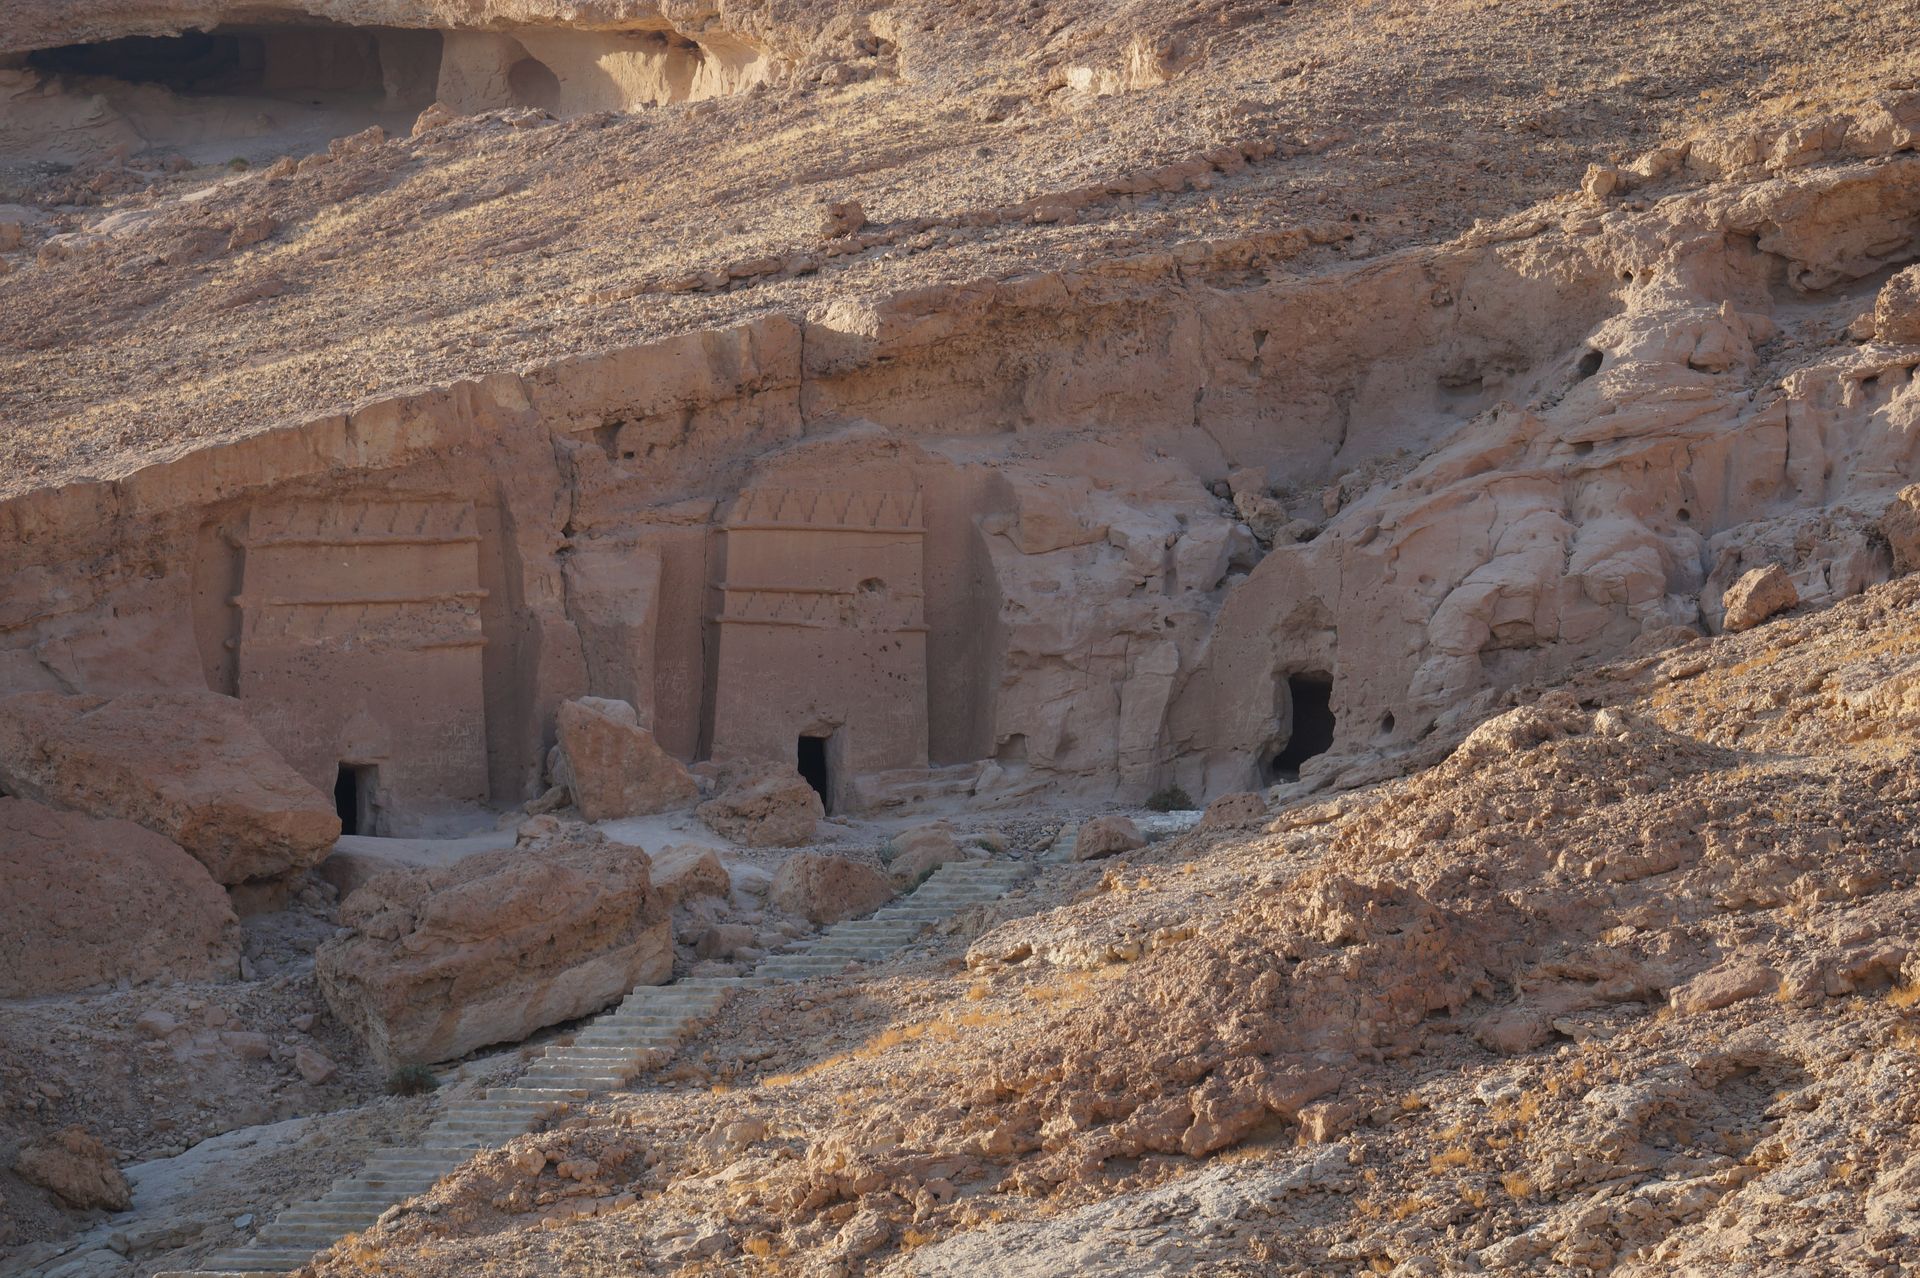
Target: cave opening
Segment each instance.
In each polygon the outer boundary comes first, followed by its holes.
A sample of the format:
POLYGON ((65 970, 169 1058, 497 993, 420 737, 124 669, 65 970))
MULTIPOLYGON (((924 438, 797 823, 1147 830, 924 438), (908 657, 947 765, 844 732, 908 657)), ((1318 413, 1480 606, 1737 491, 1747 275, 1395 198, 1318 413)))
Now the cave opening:
POLYGON ((832 813, 833 807, 830 764, 828 758, 828 738, 820 735, 801 735, 797 741, 797 771, 820 796, 826 812, 832 813))
POLYGON ((1291 726, 1286 741, 1268 761, 1265 770, 1269 783, 1299 780, 1301 766, 1308 760, 1329 750, 1334 742, 1336 720, 1331 705, 1333 683, 1331 675, 1323 672, 1306 672, 1287 676, 1287 688, 1291 705, 1291 726))
POLYGON ((338 767, 334 789, 335 810, 341 822, 342 835, 374 835, 374 803, 377 781, 377 768, 372 765, 359 765, 343 762, 338 767))
POLYGON ((441 31, 314 23, 225 25, 168 36, 132 36, 30 51, 24 65, 43 75, 52 93, 37 105, 31 132, 50 158, 82 159, 88 147, 119 145, 176 151, 199 163, 267 159, 324 148, 329 140, 376 125, 402 132, 437 93, 444 43, 441 31))

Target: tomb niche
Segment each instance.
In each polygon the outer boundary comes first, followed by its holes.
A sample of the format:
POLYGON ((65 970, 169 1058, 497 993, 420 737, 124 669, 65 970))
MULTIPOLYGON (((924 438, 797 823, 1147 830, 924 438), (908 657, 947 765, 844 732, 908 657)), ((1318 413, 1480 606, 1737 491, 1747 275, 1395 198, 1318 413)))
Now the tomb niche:
POLYGON ((298 503, 254 511, 238 535, 242 559, 236 663, 238 695, 267 739, 314 785, 333 794, 346 824, 361 835, 429 833, 453 810, 486 802, 488 790, 478 533, 472 505, 445 501, 298 503))
POLYGON ((927 767, 926 633, 922 582, 925 528, 918 490, 890 491, 767 486, 742 493, 724 527, 724 575, 717 608, 711 753, 716 758, 762 759, 796 766, 821 793, 830 811, 845 800, 856 777, 886 770, 927 767))

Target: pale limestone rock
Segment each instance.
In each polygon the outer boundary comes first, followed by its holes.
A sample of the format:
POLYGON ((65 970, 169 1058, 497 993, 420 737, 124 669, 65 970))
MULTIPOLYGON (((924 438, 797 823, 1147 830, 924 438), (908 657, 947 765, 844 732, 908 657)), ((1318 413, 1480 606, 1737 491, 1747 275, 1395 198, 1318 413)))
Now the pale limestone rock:
POLYGON ((660 747, 650 731, 640 725, 634 707, 626 702, 586 696, 562 704, 557 712, 558 738, 552 776, 557 784, 566 786, 584 819, 595 822, 657 813, 690 804, 698 795, 698 786, 686 767, 660 747))
POLYGON ((657 984, 671 975, 672 947, 667 911, 651 884, 647 854, 578 825, 530 835, 512 849, 469 857, 449 867, 401 871, 377 877, 342 903, 341 922, 352 931, 323 943, 316 956, 316 972, 328 1004, 385 1066, 450 1059, 491 1043, 515 1041, 540 1028, 600 1010, 639 984, 657 984))
POLYGON ((810 840, 825 810, 819 794, 792 768, 778 763, 732 767, 718 796, 698 806, 696 814, 716 833, 750 847, 792 847, 810 840))
POLYGON ((113 698, 32 692, 0 699, 0 790, 97 817, 129 819, 171 839, 204 864, 218 882, 227 884, 309 868, 325 856, 340 832, 340 822, 326 798, 290 768, 259 733, 236 700, 208 692, 127 693, 113 698))
POLYGON ((887 875, 872 865, 826 854, 802 853, 786 857, 775 874, 769 898, 772 907, 824 926, 871 913, 894 897, 894 887, 887 875))
POLYGON ((1753 628, 1778 613, 1792 608, 1799 603, 1799 594, 1785 569, 1776 564, 1750 570, 1739 578, 1726 592, 1723 598, 1724 626, 1730 632, 1740 632, 1753 628))
POLYGON ((1073 849, 1073 859, 1080 861, 1098 859, 1145 847, 1147 842, 1131 818, 1119 815, 1110 815, 1092 819, 1082 824, 1076 837, 1073 849))
POLYGON ((139 983, 159 979, 190 981, 229 978, 236 975, 240 949, 239 925, 226 894, 201 865, 172 842, 130 822, 56 811, 24 799, 0 797, 0 998, 38 997, 124 981, 139 983))

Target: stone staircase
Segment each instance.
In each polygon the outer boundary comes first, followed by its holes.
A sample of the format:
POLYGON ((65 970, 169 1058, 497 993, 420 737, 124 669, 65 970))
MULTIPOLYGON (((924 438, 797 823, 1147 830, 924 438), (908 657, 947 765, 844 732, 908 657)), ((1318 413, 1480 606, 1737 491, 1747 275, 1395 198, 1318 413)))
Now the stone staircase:
POLYGON ((562 1104, 576 1104, 627 1085, 638 1075, 657 1067, 711 1020, 734 990, 841 973, 848 964, 880 959, 917 939, 927 928, 966 907, 994 900, 1033 871, 1023 863, 984 860, 948 863, 917 889, 867 918, 837 924, 795 951, 767 957, 749 977, 688 978, 669 985, 635 987, 616 1008, 593 1019, 566 1044, 548 1047, 511 1085, 487 1089, 479 1097, 448 1107, 412 1147, 389 1149, 373 1156, 361 1170, 336 1182, 320 1199, 284 1209, 245 1246, 211 1255, 200 1270, 155 1275, 159 1278, 204 1278, 285 1274, 348 1234, 367 1229, 389 1210, 432 1187, 443 1176, 478 1153, 528 1131, 562 1104))

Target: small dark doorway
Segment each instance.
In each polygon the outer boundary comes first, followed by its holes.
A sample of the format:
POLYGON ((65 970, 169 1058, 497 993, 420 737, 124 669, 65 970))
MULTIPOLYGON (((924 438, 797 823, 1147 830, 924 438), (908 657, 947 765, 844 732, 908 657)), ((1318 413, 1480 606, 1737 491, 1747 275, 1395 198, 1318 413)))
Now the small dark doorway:
POLYGON ((824 809, 831 814, 833 808, 831 778, 827 751, 828 737, 804 735, 797 739, 797 768, 800 774, 821 797, 824 809))
POLYGON ((1291 732, 1285 744, 1269 761, 1267 771, 1271 781, 1293 781, 1299 778, 1300 768, 1308 759, 1326 752, 1333 745, 1336 723, 1331 707, 1332 677, 1322 673, 1304 673, 1289 676, 1287 682, 1292 708, 1291 732))
POLYGON ((338 770, 334 790, 336 812, 341 822, 343 835, 370 835, 374 833, 373 806, 377 769, 373 766, 341 763, 338 770))

